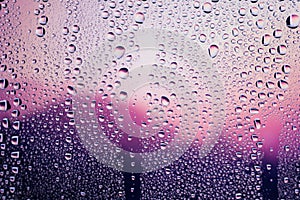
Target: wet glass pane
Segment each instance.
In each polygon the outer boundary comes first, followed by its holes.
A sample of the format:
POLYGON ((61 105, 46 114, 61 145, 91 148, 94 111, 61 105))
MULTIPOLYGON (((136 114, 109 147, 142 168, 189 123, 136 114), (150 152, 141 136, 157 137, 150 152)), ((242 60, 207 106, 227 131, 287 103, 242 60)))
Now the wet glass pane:
POLYGON ((300 40, 300 1, 230 0, 226 1, 212 0, 83 0, 0 0, 0 199, 52 200, 57 199, 257 199, 282 199, 291 200, 300 198, 300 153, 299 110, 300 68, 299 64, 300 40))

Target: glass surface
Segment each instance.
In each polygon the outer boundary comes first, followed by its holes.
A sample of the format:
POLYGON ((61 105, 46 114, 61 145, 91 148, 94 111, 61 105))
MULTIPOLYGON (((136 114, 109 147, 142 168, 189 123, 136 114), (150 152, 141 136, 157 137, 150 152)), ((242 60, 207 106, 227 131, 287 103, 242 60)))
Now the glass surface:
POLYGON ((299 130, 300 80, 300 2, 296 0, 287 1, 277 0, 206 0, 126 0, 0 0, 0 199, 134 199, 282 199, 291 200, 300 198, 300 134, 299 130))

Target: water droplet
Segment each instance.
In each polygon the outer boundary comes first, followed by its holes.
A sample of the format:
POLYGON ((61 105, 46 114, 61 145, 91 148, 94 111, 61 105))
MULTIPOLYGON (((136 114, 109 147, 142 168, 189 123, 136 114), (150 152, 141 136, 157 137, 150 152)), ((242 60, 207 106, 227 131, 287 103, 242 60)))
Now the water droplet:
POLYGON ((4 128, 8 128, 10 126, 10 122, 8 118, 4 118, 2 121, 2 125, 4 128))
POLYGON ((215 58, 217 55, 219 51, 219 47, 216 45, 211 45, 209 48, 209 54, 211 58, 215 58))
POLYGON ((282 70, 285 74, 289 74, 291 70, 291 67, 288 65, 284 65, 282 66, 282 70))
POLYGON ((107 40, 110 41, 114 41, 116 38, 115 34, 112 32, 108 32, 107 35, 107 40))
POLYGON ((202 10, 206 13, 210 13, 212 10, 212 4, 209 2, 205 2, 202 7, 202 10))
POLYGON ((11 152, 11 158, 13 158, 18 159, 20 154, 19 153, 18 151, 14 151, 16 152, 11 152))
POLYGON ((163 131, 159 131, 158 134, 159 137, 162 138, 165 136, 165 132, 163 131))
POLYGON ((241 113, 242 111, 242 107, 239 107, 239 106, 235 108, 235 112, 237 113, 241 113))
POLYGON ((41 16, 39 20, 39 23, 42 25, 46 25, 48 21, 48 18, 45 16, 41 16))
POLYGON ((63 27, 62 33, 64 34, 62 35, 66 35, 70 32, 69 31, 68 27, 63 27))
POLYGON ((70 153, 65 153, 65 159, 67 160, 71 160, 72 158, 72 154, 70 153))
POLYGON ((21 113, 17 110, 13 110, 11 114, 13 117, 18 117, 20 114, 21 113))
POLYGON ((271 41, 271 36, 269 34, 265 34, 262 38, 262 44, 265 46, 269 45, 271 41))
POLYGON ((283 94, 279 94, 275 96, 277 97, 276 98, 281 101, 284 100, 284 95, 283 94))
POLYGON ((173 62, 170 64, 171 68, 172 69, 177 69, 177 62, 173 62))
POLYGON ((194 1, 193 5, 195 9, 196 7, 196 9, 200 8, 201 5, 199 1, 194 1))
POLYGON ((22 102, 20 98, 16 98, 13 100, 13 104, 16 106, 22 105, 21 104, 22 102))
POLYGON ((135 22, 141 24, 144 22, 145 18, 144 14, 141 12, 137 12, 136 14, 135 12, 134 18, 135 22))
POLYGON ((232 31, 232 35, 235 37, 239 35, 239 30, 237 28, 233 28, 232 31))
POLYGON ((282 35, 282 30, 278 29, 276 29, 275 31, 274 29, 273 36, 276 38, 280 38, 282 35))
POLYGON ((0 89, 5 89, 8 85, 8 80, 6 79, 0 79, 0 89))
POLYGON ((162 96, 161 99, 161 104, 166 107, 167 106, 170 104, 170 100, 165 96, 162 96))
POLYGON ((288 88, 288 82, 285 81, 285 80, 282 80, 278 81, 278 86, 280 89, 284 89, 284 90, 288 88))
POLYGON ((76 50, 76 46, 74 44, 70 44, 68 47, 68 51, 71 53, 74 53, 76 50))
POLYGON ((261 127, 261 123, 260 119, 255 119, 254 121, 254 125, 256 129, 260 129, 261 127))
POLYGON ((82 60, 80 57, 77 57, 75 61, 76 65, 81 65, 83 61, 82 60))
POLYGON ((6 111, 10 109, 11 108, 10 103, 6 100, 1 100, 0 103, 0 111, 6 111))
POLYGON ((204 34, 200 34, 199 39, 200 42, 204 43, 206 40, 206 35, 204 34))
POLYGON ((12 136, 11 141, 12 144, 14 145, 18 145, 19 143, 19 136, 12 136))
POLYGON ((78 33, 80 31, 80 27, 78 25, 74 25, 72 28, 73 33, 78 33))
POLYGON ((117 46, 115 49, 114 54, 118 60, 119 59, 122 58, 125 53, 125 48, 122 46, 117 46))
POLYGON ((72 86, 68 86, 67 88, 67 92, 72 95, 75 95, 76 93, 76 89, 72 86))
POLYGON ((241 8, 239 9, 239 13, 241 16, 245 16, 246 14, 246 9, 245 8, 241 8))
POLYGON ((108 11, 104 11, 101 13, 101 17, 104 19, 108 19, 109 15, 109 12, 108 11))
POLYGON ((263 86, 263 81, 262 80, 258 80, 256 83, 256 87, 258 88, 262 88, 263 86))
POLYGON ((119 77, 123 79, 126 79, 129 75, 129 70, 126 68, 121 68, 118 73, 119 77))
POLYGON ((45 34, 45 29, 42 27, 37 27, 36 31, 36 35, 39 37, 43 37, 45 34))
POLYGON ((287 26, 292 29, 294 29, 298 27, 300 22, 300 18, 299 15, 295 14, 291 14, 290 17, 289 15, 286 21, 287 26))
POLYGON ((242 193, 236 193, 235 195, 235 199, 242 199, 243 197, 242 193))
POLYGON ((278 53, 281 55, 285 55, 287 51, 287 47, 284 45, 279 45, 277 49, 278 53))
POLYGON ((252 7, 250 10, 250 11, 253 16, 257 16, 259 12, 259 9, 256 7, 252 7))
POLYGON ((126 100, 128 96, 127 92, 123 91, 121 91, 119 96, 121 100, 126 100))
POLYGON ((259 112, 260 111, 256 108, 250 108, 249 111, 250 114, 258 114, 259 112))
POLYGON ((271 89, 275 88, 275 84, 273 82, 269 81, 267 82, 266 83, 267 88, 271 89))
POLYGON ((256 24, 259 29, 262 29, 264 26, 265 25, 264 20, 260 19, 256 21, 256 24))

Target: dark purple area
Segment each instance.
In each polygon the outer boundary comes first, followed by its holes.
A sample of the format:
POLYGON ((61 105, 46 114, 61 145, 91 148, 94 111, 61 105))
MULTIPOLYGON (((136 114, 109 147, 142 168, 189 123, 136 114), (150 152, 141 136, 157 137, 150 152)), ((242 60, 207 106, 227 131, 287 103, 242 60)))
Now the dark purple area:
MULTIPOLYGON (((142 174, 135 174, 118 172, 99 163, 94 157, 90 156, 82 144, 73 126, 69 125, 69 119, 66 117, 64 109, 60 108, 55 111, 51 111, 28 118, 25 122, 22 122, 22 130, 16 131, 11 128, 7 129, 1 128, 1 132, 5 133, 5 140, 7 145, 5 157, 1 156, 0 161, 1 165, 6 164, 10 167, 19 165, 20 169, 16 177, 16 182, 11 184, 17 188, 14 194, 17 199, 134 199, 141 199, 141 197, 148 199, 149 195, 148 191, 153 191, 152 198, 159 199, 160 195, 165 193, 177 198, 200 199, 206 198, 223 199, 234 199, 234 193, 246 191, 250 192, 251 190, 245 188, 244 184, 251 184, 250 179, 250 170, 245 170, 245 166, 251 166, 240 159, 235 159, 235 152, 223 139, 222 145, 217 144, 210 154, 216 155, 214 160, 200 159, 196 159, 197 155, 196 146, 191 147, 180 159, 169 166, 171 170, 169 175, 165 177, 163 169, 154 172, 142 174), (175 183, 176 187, 151 188, 155 182, 159 186, 160 181, 166 181, 171 185, 175 183), (20 135, 20 144, 16 146, 10 144, 9 138, 13 135, 20 135), (9 158, 10 152, 20 150, 20 164, 17 159, 9 158), (179 176, 184 179, 184 184, 191 190, 182 189, 182 184, 177 178, 179 176), (72 157, 69 161, 65 157, 65 153, 71 153, 72 157), (226 194, 222 194, 224 187, 229 192, 226 194), (234 167, 238 162, 241 163, 236 169, 234 167), (67 142, 66 138, 71 139, 72 142, 67 142), (140 188, 143 182, 145 188, 140 188), (181 190, 180 195, 175 191, 181 190), (208 162, 214 163, 208 166, 208 162), (132 181, 132 175, 136 177, 132 181), (243 175, 243 177, 237 178, 237 176, 243 175), (130 188, 134 188, 133 193, 130 188), (236 170, 241 173, 238 175, 236 170), (190 196, 194 193, 193 197, 190 196)), ((278 197, 277 180, 277 169, 278 161, 273 159, 277 156, 275 151, 272 155, 265 152, 263 160, 263 166, 267 163, 272 163, 272 170, 267 171, 263 167, 262 184, 262 195, 264 199, 273 199, 278 197), (274 182, 269 182, 271 177, 274 182)), ((4 173, 1 178, 4 180, 9 179, 10 174, 4 173)), ((241 198, 247 198, 244 194, 241 198)), ((11 194, 6 194, 7 198, 11 194)))

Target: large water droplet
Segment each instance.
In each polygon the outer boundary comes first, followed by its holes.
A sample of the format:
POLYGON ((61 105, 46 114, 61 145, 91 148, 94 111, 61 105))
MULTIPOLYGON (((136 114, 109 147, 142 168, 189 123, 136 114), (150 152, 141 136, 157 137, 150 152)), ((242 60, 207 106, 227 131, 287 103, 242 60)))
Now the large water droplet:
POLYGON ((276 38, 280 38, 282 35, 282 30, 278 29, 276 29, 275 31, 274 29, 273 36, 276 38))
POLYGON ((0 89, 5 89, 8 85, 8 80, 6 79, 0 79, 0 89))
POLYGON ((287 47, 284 45, 279 45, 277 49, 278 53, 281 55, 285 55, 287 51, 287 47))
POLYGON ((300 18, 299 15, 295 14, 292 14, 287 18, 286 23, 288 27, 294 29, 298 27, 300 22, 300 18))
POLYGON ((256 129, 260 129, 261 127, 261 123, 260 119, 255 119, 254 121, 254 125, 256 129))
POLYGON ((35 32, 38 37, 43 37, 45 34, 45 29, 42 27, 37 27, 36 32, 35 32))
POLYGON ((72 30, 74 33, 78 33, 80 31, 80 27, 78 25, 74 25, 72 28, 72 30))
POLYGON ((114 54, 118 60, 119 59, 122 58, 125 53, 125 48, 122 46, 117 46, 115 49, 114 54))
POLYGON ((278 80, 278 86, 280 89, 284 89, 284 90, 288 88, 288 82, 284 80, 280 80, 279 82, 278 80))
POLYGON ((113 32, 109 32, 106 37, 108 41, 114 41, 116 38, 115 34, 113 32))
POLYGON ((6 111, 10 109, 11 108, 10 103, 6 100, 1 100, 0 103, 0 111, 6 111))
POLYGON ((206 35, 204 34, 200 34, 199 39, 200 42, 204 43, 206 40, 206 35))
POLYGON ((127 92, 123 91, 121 91, 119 95, 119 96, 121 100, 126 100, 128 96, 127 92))
POLYGON ((269 45, 271 41, 271 36, 269 34, 265 34, 262 38, 262 44, 265 46, 269 45))
POLYGON ((68 86, 67 88, 67 92, 72 95, 75 95, 76 93, 76 89, 72 86, 68 86))
POLYGON ((163 106, 168 106, 170 104, 170 100, 165 96, 162 96, 161 98, 161 102, 163 106))
POLYGON ((202 10, 206 13, 210 13, 212 10, 212 4, 209 2, 205 2, 202 7, 202 10))
POLYGON ((42 25, 46 25, 48 21, 48 18, 45 16, 41 16, 39 20, 39 23, 42 25))
POLYGON ((284 65, 282 66, 282 70, 285 74, 289 74, 291 70, 291 67, 288 65, 284 65))
POLYGON ((118 73, 119 77, 123 79, 125 79, 129 76, 129 72, 127 68, 121 68, 118 73))
POLYGON ((76 50, 76 46, 74 44, 70 44, 68 47, 68 51, 71 53, 74 53, 76 50))
POLYGON ((208 50, 209 50, 209 54, 211 58, 215 58, 217 55, 219 51, 219 47, 216 45, 211 45, 208 50))
POLYGON ((136 14, 135 12, 134 19, 136 23, 138 23, 142 24, 144 22, 145 18, 144 14, 141 12, 137 12, 136 14))
POLYGON ((259 29, 265 28, 264 27, 265 23, 263 19, 260 19, 256 21, 256 24, 259 29))

